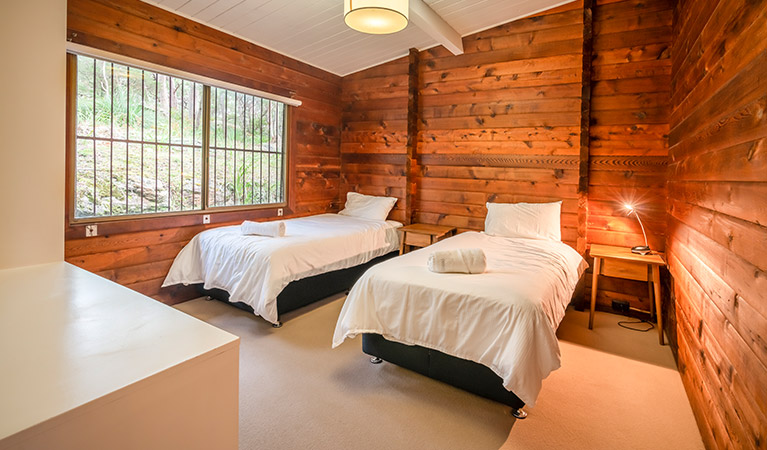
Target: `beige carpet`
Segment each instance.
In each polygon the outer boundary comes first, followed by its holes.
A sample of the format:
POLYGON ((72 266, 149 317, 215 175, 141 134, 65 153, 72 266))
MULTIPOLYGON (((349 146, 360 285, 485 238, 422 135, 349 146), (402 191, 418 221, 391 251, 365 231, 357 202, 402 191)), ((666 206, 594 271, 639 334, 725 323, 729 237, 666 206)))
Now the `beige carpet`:
POLYGON ((558 331, 563 366, 545 380, 535 408, 528 408, 528 419, 516 423, 503 450, 560 449, 703 449, 704 447, 669 347, 659 345, 657 329, 644 333, 631 331, 618 327, 617 321, 634 319, 598 312, 595 318, 594 330, 588 330, 588 313, 570 309, 558 331))
POLYGON ((344 297, 337 296, 285 316, 283 328, 275 329, 259 318, 219 302, 200 299, 180 304, 177 308, 240 337, 240 448, 245 449, 495 449, 660 448, 703 448, 669 349, 657 345, 657 334, 633 332, 616 327, 618 316, 598 314, 594 333, 587 330, 585 314, 569 310, 561 329, 563 367, 546 379, 537 407, 527 409, 531 417, 516 424, 507 407, 475 396, 387 363, 373 366, 361 352, 359 339, 348 341, 335 351, 330 348, 332 333, 344 297))

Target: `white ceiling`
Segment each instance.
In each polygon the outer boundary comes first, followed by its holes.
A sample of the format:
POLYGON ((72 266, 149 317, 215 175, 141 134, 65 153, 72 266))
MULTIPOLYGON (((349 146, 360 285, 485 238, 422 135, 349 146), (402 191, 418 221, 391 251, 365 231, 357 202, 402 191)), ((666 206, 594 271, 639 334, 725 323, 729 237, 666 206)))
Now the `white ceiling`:
MULTIPOLYGON (((143 0, 168 10, 338 75, 346 75, 406 55, 410 48, 426 49, 440 44, 411 22, 405 30, 389 35, 369 35, 352 30, 345 25, 343 18, 343 0, 143 0)), ((555 0, 424 0, 427 4, 461 35, 465 36, 571 1, 555 0)))

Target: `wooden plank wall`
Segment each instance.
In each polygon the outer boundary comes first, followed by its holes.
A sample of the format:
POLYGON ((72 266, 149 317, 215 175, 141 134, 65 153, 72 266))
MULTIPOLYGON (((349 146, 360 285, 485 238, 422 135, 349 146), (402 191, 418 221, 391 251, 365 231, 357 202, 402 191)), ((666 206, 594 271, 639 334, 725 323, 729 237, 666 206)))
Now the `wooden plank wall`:
POLYGON ((417 154, 420 170, 416 177, 418 190, 414 207, 416 221, 452 225, 462 230, 483 230, 487 201, 506 202, 563 200, 562 229, 563 240, 575 247, 577 243, 578 183, 581 95, 583 14, 580 1, 532 17, 516 21, 463 38, 465 54, 455 56, 441 46, 423 52, 421 56, 421 127, 419 132, 417 154))
POLYGON ((349 190, 369 195, 384 195, 399 198, 390 215, 390 219, 405 222, 405 200, 406 178, 409 66, 407 56, 387 63, 343 77, 341 99, 343 106, 343 123, 341 137, 341 161, 342 167, 341 204, 349 190))
MULTIPOLYGON (((465 53, 456 57, 440 46, 420 53, 419 124, 415 170, 414 219, 419 222, 449 224, 464 230, 483 230, 487 201, 507 202, 563 200, 562 230, 563 240, 583 252, 589 243, 636 245, 643 239, 635 218, 626 218, 620 206, 627 200, 638 201, 654 248, 662 250, 665 242, 665 194, 672 28, 672 0, 599 0, 593 4, 593 42, 584 42, 584 2, 576 2, 463 38, 465 53), (585 82, 591 91, 590 130, 585 143, 588 154, 588 191, 580 203, 578 192, 583 98, 585 82), (584 64, 592 62, 592 78, 582 80, 584 64), (591 44, 592 58, 585 62, 582 57, 591 44)), ((344 161, 355 161, 342 167, 342 177, 351 181, 347 189, 401 193, 406 181, 404 160, 406 133, 407 60, 403 59, 345 77, 343 98, 346 111, 342 144, 344 161), (382 137, 373 144, 362 143, 349 130, 361 126, 361 120, 382 137), (363 100, 371 96, 387 99, 374 102, 363 100)), ((632 306, 649 309, 646 284, 605 277, 601 284, 598 305, 609 310, 611 299, 629 300, 632 306)))
MULTIPOLYGON (((593 17, 593 60, 591 110, 587 242, 623 246, 641 245, 644 241, 638 222, 634 216, 627 217, 622 203, 633 203, 640 212, 652 249, 663 251, 665 246, 666 220, 666 169, 668 153, 668 118, 670 114, 670 89, 673 0, 596 0, 593 17)), ((612 300, 628 300, 634 307, 650 310, 647 284, 602 276, 597 302, 605 309, 610 309, 612 300)), ((586 282, 590 290, 591 276, 586 282)))
POLYGON ((670 217, 667 242, 668 258, 673 277, 676 306, 679 369, 707 448, 767 449, 767 5, 767 1, 681 0, 676 7, 674 25, 675 45, 672 59, 670 153, 668 188, 670 217))
MULTIPOLYGON (((340 182, 340 151, 341 109, 339 102, 342 78, 137 0, 68 0, 68 39, 74 42, 257 89, 297 98, 303 102, 303 106, 291 108, 288 200, 287 217, 337 210, 340 182)), ((174 257, 192 236, 204 229, 200 215, 186 215, 169 218, 111 222, 99 225, 102 236, 84 239, 84 225, 67 226, 65 256, 67 261, 170 304, 195 296, 189 289, 160 289, 160 285, 174 257)), ((213 213, 210 226, 238 223, 245 219, 268 220, 276 217, 276 209, 213 213)))

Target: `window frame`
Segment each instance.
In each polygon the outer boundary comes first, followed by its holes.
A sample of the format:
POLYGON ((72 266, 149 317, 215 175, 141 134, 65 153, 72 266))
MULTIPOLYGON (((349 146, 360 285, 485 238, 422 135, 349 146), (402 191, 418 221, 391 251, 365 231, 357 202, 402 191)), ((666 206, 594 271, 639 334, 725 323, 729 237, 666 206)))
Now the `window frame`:
MULTIPOLYGON (((206 77, 186 76, 180 71, 172 70, 164 71, 155 64, 142 65, 140 61, 134 61, 130 58, 113 58, 99 54, 67 50, 66 65, 66 160, 65 188, 66 200, 65 222, 68 227, 89 224, 104 224, 129 221, 144 221, 165 223, 162 219, 180 219, 185 216, 219 215, 224 221, 231 220, 234 213, 256 212, 259 217, 277 216, 277 209, 291 208, 292 202, 293 168, 293 138, 290 125, 293 124, 293 109, 295 105, 278 98, 263 97, 249 88, 222 81, 218 83, 206 77), (206 125, 203 129, 202 159, 203 163, 202 178, 201 205, 200 209, 87 217, 76 217, 75 185, 76 179, 77 136, 77 56, 82 56, 154 72, 167 76, 199 83, 203 85, 203 94, 207 99, 208 108, 202 107, 203 121, 206 125), (283 159, 280 172, 281 178, 282 202, 246 205, 216 206, 209 206, 210 174, 209 158, 210 146, 210 93, 213 87, 221 88, 264 99, 283 103, 284 111, 282 123, 283 159), (263 214, 274 209, 274 214, 263 214)), ((201 224, 202 220, 186 219, 181 226, 201 224)), ((125 227, 116 226, 117 231, 125 227)))

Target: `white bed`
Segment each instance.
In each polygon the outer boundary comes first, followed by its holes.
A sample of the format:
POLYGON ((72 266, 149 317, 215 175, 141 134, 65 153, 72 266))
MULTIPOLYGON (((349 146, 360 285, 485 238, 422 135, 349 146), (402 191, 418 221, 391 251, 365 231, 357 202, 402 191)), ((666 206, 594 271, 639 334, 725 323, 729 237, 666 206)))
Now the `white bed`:
POLYGON ((466 232, 427 247, 381 263, 368 270, 353 287, 340 313, 333 340, 333 348, 358 334, 374 333, 394 342, 425 347, 487 366, 503 380, 503 386, 515 394, 528 405, 533 406, 544 378, 560 366, 560 354, 555 333, 576 286, 587 264, 577 252, 560 241, 499 237, 477 232, 466 232), (443 274, 430 272, 426 266, 431 252, 458 248, 480 248, 486 253, 487 269, 483 274, 443 274))
POLYGON ((292 281, 359 265, 398 249, 399 239, 397 229, 402 225, 397 221, 369 219, 335 214, 322 214, 308 217, 285 220, 286 234, 282 237, 268 237, 242 234, 239 226, 221 227, 205 231, 195 236, 178 254, 162 286, 203 283, 205 289, 221 289, 227 291, 231 302, 242 302, 252 307, 255 313, 271 323, 279 323, 276 301, 278 294, 292 281))

